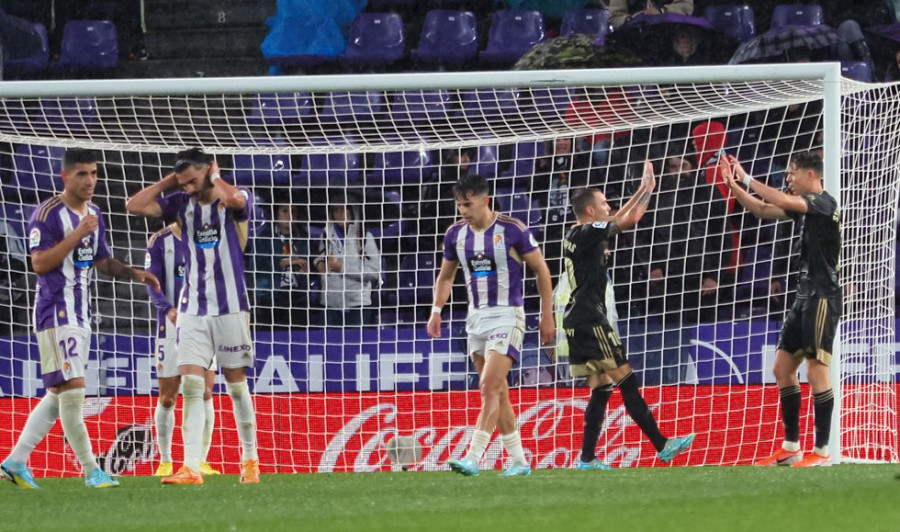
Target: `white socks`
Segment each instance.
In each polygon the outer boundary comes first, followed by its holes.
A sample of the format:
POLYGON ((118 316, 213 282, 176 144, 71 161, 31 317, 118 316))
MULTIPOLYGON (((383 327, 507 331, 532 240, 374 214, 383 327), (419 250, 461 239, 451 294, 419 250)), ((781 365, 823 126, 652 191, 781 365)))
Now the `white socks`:
POLYGON ((782 449, 789 452, 796 452, 800 450, 800 446, 799 442, 795 442, 783 441, 782 445, 782 449))
POLYGON ((215 411, 212 400, 211 398, 204 401, 205 411, 206 415, 202 443, 202 461, 206 462, 211 443, 213 430, 215 425, 215 411))
POLYGON ((195 375, 182 375, 183 410, 182 431, 184 446, 184 465, 188 467, 195 472, 199 472, 202 459, 203 443, 203 433, 206 421, 206 409, 204 405, 205 378, 195 375))
POLYGON ((486 449, 490 442, 491 437, 491 433, 476 429, 472 435, 469 448, 466 457, 475 460, 476 463, 480 463, 486 449))
POLYGON ((52 428, 59 415, 59 399, 57 395, 48 391, 29 416, 25 426, 10 456, 13 461, 27 463, 30 455, 34 448, 39 444, 52 428))
POLYGON ((83 407, 85 396, 85 388, 76 388, 59 393, 58 396, 60 417, 65 437, 81 465, 86 475, 98 467, 97 463, 92 451, 91 443, 83 417, 83 407))
POLYGON ((158 401, 155 413, 155 423, 157 435, 157 440, 161 462, 173 462, 171 451, 175 419, 174 412, 174 408, 165 408, 158 401))
POLYGON ((226 383, 226 390, 232 401, 235 420, 242 447, 242 461, 251 459, 258 460, 256 435, 256 423, 254 409, 248 385, 246 380, 239 383, 226 383))
POLYGON ((501 435, 501 441, 504 447, 510 456, 512 462, 519 465, 527 465, 528 463, 525 456, 518 431, 517 430, 509 434, 501 435))

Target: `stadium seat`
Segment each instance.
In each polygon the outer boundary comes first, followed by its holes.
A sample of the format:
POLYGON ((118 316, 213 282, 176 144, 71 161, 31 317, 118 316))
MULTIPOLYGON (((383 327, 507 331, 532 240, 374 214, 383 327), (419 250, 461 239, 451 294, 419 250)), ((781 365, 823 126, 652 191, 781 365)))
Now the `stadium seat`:
POLYGON ((93 126, 97 119, 97 108, 95 98, 85 97, 76 98, 53 98, 40 100, 39 115, 35 121, 36 127, 41 128, 45 127, 51 132, 62 134, 83 132, 93 126))
POLYGON ((254 106, 247 118, 248 123, 256 125, 265 124, 298 124, 311 115, 313 110, 313 100, 310 93, 302 92, 298 93, 271 93, 258 95, 254 102, 254 106))
MULTIPOLYGON (((285 186, 290 184, 291 178, 291 162, 289 154, 282 153, 280 154, 236 154, 233 159, 234 165, 233 177, 235 185, 252 187, 263 186, 285 186)), ((283 146, 285 143, 276 139, 248 139, 240 142, 242 146, 257 148, 267 148, 283 146)))
POLYGON ((4 75, 8 77, 14 77, 33 74, 46 70, 49 64, 49 43, 47 30, 44 24, 38 23, 33 23, 32 27, 34 31, 40 38, 42 45, 40 53, 29 57, 10 59, 5 59, 3 62, 4 75))
POLYGON ((513 88, 480 89, 464 89, 460 91, 461 105, 460 114, 466 117, 470 122, 487 122, 493 125, 503 120, 505 116, 518 116, 520 112, 520 90, 513 88))
POLYGON ((470 171, 487 179, 491 179, 496 177, 498 172, 498 145, 479 145, 475 151, 475 155, 470 162, 470 171))
POLYGON ((467 11, 433 10, 427 13, 425 18, 418 48, 411 50, 410 55, 414 61, 424 63, 455 64, 462 64, 476 57, 478 53, 478 46, 475 14, 467 11))
POLYGON ((118 39, 115 25, 111 21, 95 20, 74 20, 68 22, 65 27, 62 39, 58 66, 72 70, 88 70, 109 69, 117 67, 119 63, 119 52, 118 39))
POLYGON ((435 280, 440 265, 436 253, 430 252, 413 254, 405 254, 401 260, 399 267, 398 282, 399 293, 398 300, 401 305, 425 305, 430 304, 435 280))
POLYGON ((447 120, 453 107, 453 99, 449 91, 444 89, 431 89, 427 90, 416 90, 396 91, 392 97, 390 111, 391 121, 396 124, 424 122, 432 123, 447 120))
POLYGON ((571 90, 564 87, 538 87, 531 89, 532 100, 535 109, 539 115, 551 120, 564 117, 567 109, 571 105, 573 98, 571 90))
POLYGON ((704 13, 704 17, 712 26, 721 31, 730 35, 741 42, 749 40, 755 37, 757 33, 754 13, 752 8, 748 5, 717 5, 707 7, 704 13))
POLYGON ((526 182, 530 182, 534 174, 536 159, 544 155, 545 145, 543 141, 529 141, 517 143, 514 147, 513 160, 509 169, 502 172, 502 177, 509 178, 515 183, 526 182))
POLYGON ((511 64, 517 60, 534 45, 544 40, 544 22, 541 13, 537 11, 521 10, 496 10, 493 15, 486 49, 480 52, 479 56, 480 62, 494 64, 511 64))
POLYGON ((302 161, 297 183, 301 186, 324 187, 338 187, 356 184, 362 184, 362 175, 361 170, 363 166, 362 157, 357 153, 313 153, 305 156, 302 161))
POLYGON ((323 106, 318 115, 321 122, 371 122, 377 117, 382 117, 385 101, 384 93, 380 91, 358 91, 354 92, 340 91, 327 93, 323 106))
POLYGON ((820 25, 824 24, 824 13, 822 7, 817 4, 780 4, 775 6, 771 23, 770 30, 782 27, 791 26, 801 26, 820 25))
POLYGON ((433 152, 422 150, 412 150, 397 152, 380 152, 375 154, 373 170, 368 174, 367 185, 385 186, 407 184, 418 184, 429 180, 435 172, 433 152))
POLYGON ((390 64, 403 58, 406 54, 406 43, 403 21, 398 13, 382 13, 362 12, 357 15, 351 23, 346 51, 341 55, 341 60, 347 65, 375 67, 390 64))
POLYGON ((13 177, 9 188, 5 189, 4 196, 11 201, 19 201, 23 203, 37 203, 57 192, 61 192, 63 187, 60 175, 65 148, 37 145, 21 145, 16 148, 13 158, 13 177))
POLYGON ((608 18, 608 10, 602 9, 577 9, 567 11, 563 17, 560 29, 560 35, 565 35, 578 33, 594 35, 598 37, 602 37, 608 34, 610 30, 610 26, 608 18))
POLYGON ((841 67, 841 73, 843 77, 849 78, 858 81, 871 83, 873 80, 871 65, 864 61, 851 61, 849 62, 842 62, 841 67))

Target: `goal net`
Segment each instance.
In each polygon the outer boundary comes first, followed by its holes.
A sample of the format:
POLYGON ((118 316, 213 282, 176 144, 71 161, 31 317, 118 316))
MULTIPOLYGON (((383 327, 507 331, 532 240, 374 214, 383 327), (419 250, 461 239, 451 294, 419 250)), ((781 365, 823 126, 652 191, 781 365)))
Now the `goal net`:
MULTIPOLYGON (((653 162, 658 182, 648 211, 635 229, 616 237, 610 258, 617 326, 644 395, 665 435, 697 433, 695 443, 678 464, 747 464, 772 452, 783 437, 772 367, 779 328, 796 286, 795 223, 760 221, 742 210, 710 169, 719 153, 733 154, 758 179, 783 189, 788 158, 797 151, 824 150, 827 189, 839 199, 844 228, 841 267, 845 309, 831 369, 837 395, 832 451, 838 460, 898 461, 895 299, 900 95, 894 85, 867 85, 840 79, 837 65, 811 65, 522 72, 127 81, 11 82, 0 85, 0 151, 3 247, 0 288, 0 454, 7 455, 43 390, 37 346, 29 326, 35 280, 27 263, 27 222, 37 203, 61 191, 60 164, 65 147, 87 147, 100 153, 101 177, 94 200, 104 213, 113 254, 131 265, 143 265, 148 239, 162 224, 126 214, 126 198, 171 171, 177 150, 198 146, 215 155, 226 179, 246 189, 254 207, 245 259, 253 313, 255 367, 251 369, 262 473, 444 469, 447 459, 462 456, 480 407, 476 370, 466 356, 466 289, 457 278, 439 340, 425 332, 445 229, 457 218, 451 188, 460 175, 478 173, 491 182, 494 208, 526 222, 541 244, 554 280, 557 313, 569 297, 561 278, 561 238, 573 219, 567 200, 576 187, 601 188, 615 208, 636 191, 645 159, 653 162)), ((159 460, 153 418, 157 389, 154 356, 155 311, 143 286, 100 278, 95 282, 93 347, 88 365, 86 421, 102 466, 114 474, 150 474, 159 460)), ((533 275, 524 280, 527 331, 519 362, 509 375, 510 395, 526 450, 537 467, 570 467, 578 457, 588 389, 568 372, 564 334, 559 336, 557 363, 538 347, 539 301, 533 275)), ((615 393, 598 444, 599 458, 617 467, 662 465, 615 393)), ((241 458, 230 405, 221 376, 214 391, 217 422, 208 462, 235 474, 241 458)), ((37 476, 78 474, 78 465, 57 424, 30 459, 37 476)), ((812 448, 812 401, 802 368, 801 446, 812 448)), ((482 467, 500 467, 505 458, 496 433, 482 467)), ((182 460, 180 431, 174 431, 174 461, 182 460)))

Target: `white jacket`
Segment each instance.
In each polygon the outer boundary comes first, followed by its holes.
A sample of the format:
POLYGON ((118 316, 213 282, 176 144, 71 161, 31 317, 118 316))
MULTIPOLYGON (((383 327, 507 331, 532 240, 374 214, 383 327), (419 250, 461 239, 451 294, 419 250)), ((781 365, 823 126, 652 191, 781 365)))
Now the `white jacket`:
POLYGON ((339 228, 332 222, 327 222, 319 247, 319 254, 313 261, 313 266, 317 269, 319 263, 324 262, 327 270, 323 275, 323 289, 321 295, 321 304, 330 309, 347 309, 372 305, 372 288, 380 286, 381 280, 381 257, 373 235, 367 231, 362 237, 363 227, 359 222, 347 225, 347 233, 342 236, 339 228), (330 255, 342 261, 342 267, 340 272, 329 271, 327 259, 330 255))

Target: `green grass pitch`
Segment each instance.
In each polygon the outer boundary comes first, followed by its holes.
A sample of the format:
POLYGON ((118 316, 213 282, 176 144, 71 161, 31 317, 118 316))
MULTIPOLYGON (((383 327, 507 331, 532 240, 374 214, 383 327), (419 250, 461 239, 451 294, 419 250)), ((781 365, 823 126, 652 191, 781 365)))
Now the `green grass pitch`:
POLYGON ((895 465, 843 465, 816 469, 721 467, 636 468, 611 471, 540 470, 527 477, 505 478, 491 470, 471 479, 450 473, 419 473, 263 475, 261 485, 240 485, 236 476, 208 477, 204 486, 161 486, 157 477, 123 477, 120 489, 87 490, 81 478, 38 479, 41 491, 23 490, 5 481, 0 487, 0 529, 11 531, 137 530, 194 531, 440 531, 603 531, 755 531, 869 532, 900 531, 900 468, 895 465))

